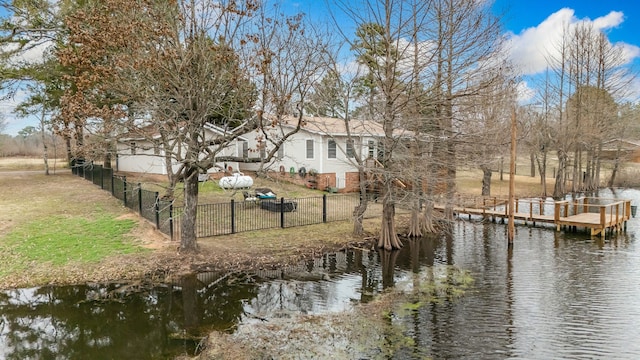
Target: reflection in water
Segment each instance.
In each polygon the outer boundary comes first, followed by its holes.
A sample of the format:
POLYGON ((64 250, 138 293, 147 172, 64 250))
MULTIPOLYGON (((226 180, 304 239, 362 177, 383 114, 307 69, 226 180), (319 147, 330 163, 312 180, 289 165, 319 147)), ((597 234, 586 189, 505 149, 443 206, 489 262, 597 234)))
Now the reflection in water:
MULTIPOLYGON (((304 262, 293 268, 239 275, 200 274, 186 277, 176 284, 152 288, 117 284, 33 288, 0 292, 0 359, 109 358, 164 359, 180 354, 194 354, 200 339, 213 329, 231 332, 241 323, 259 322, 293 313, 317 314, 349 310, 354 303, 366 302, 388 287, 409 285, 408 292, 427 283, 456 281, 453 266, 470 271, 475 281, 464 297, 425 304, 405 318, 393 320, 402 323, 413 345, 398 352, 395 359, 408 359, 424 357, 458 359, 478 358, 487 359, 521 358, 534 359, 561 358, 570 359, 599 358, 640 359, 640 286, 640 249, 635 238, 640 229, 640 219, 631 219, 627 232, 603 242, 582 233, 561 233, 548 228, 517 227, 514 248, 507 248, 505 225, 456 222, 448 234, 410 240, 401 251, 347 251, 304 262)), ((640 200, 640 191, 623 190, 613 194, 600 191, 600 195, 640 200)))
POLYGON ((76 286, 51 286, 0 292, 0 359, 52 359, 56 358, 83 359, 117 358, 154 359, 170 358, 174 355, 185 352, 193 353, 200 338, 213 328, 225 330, 237 323, 242 314, 243 302, 256 296, 254 285, 236 284, 230 287, 222 286, 207 288, 200 284, 196 287, 193 277, 175 285, 140 291, 116 284, 76 286))

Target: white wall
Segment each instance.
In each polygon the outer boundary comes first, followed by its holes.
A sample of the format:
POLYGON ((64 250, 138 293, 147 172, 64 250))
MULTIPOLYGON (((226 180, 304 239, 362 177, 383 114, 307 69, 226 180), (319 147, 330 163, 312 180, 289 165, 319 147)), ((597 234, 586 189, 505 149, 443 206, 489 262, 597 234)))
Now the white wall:
MULTIPOLYGON (((154 174, 167 175, 165 164, 164 153, 160 148, 157 154, 152 144, 147 141, 130 141, 126 142, 121 142, 117 144, 118 153, 117 160, 117 171, 137 173, 154 174), (135 143, 135 156, 131 150, 131 143, 135 143)), ((219 152, 218 156, 241 156, 242 149, 234 141, 231 145, 219 152)), ((214 173, 231 166, 233 172, 240 170, 238 162, 221 162, 216 164, 216 167, 209 169, 208 173, 214 173)), ((179 165, 174 159, 172 166, 174 171, 178 171, 179 165)))
POLYGON ((167 173, 164 163, 163 151, 159 151, 156 156, 154 146, 150 142, 140 141, 129 141, 131 142, 117 144, 118 153, 117 158, 117 171, 138 173, 157 174, 161 174, 163 175, 167 173), (135 156, 131 150, 131 144, 135 142, 135 156))
MULTIPOLYGON (((332 159, 328 158, 328 144, 330 137, 306 131, 303 129, 290 138, 284 144, 284 158, 272 161, 269 165, 269 169, 275 171, 279 171, 281 165, 285 168, 285 172, 289 172, 292 166, 297 173, 302 166, 306 169, 307 173, 312 169, 316 170, 320 173, 336 173, 336 183, 338 188, 345 188, 346 173, 357 171, 357 167, 351 162, 355 159, 348 159, 346 156, 346 137, 338 137, 334 139, 336 142, 336 158, 332 159), (314 140, 314 155, 313 159, 307 159, 306 154, 306 140, 314 140)), ((357 139, 355 142, 355 152, 365 159, 368 155, 368 140, 373 140, 377 147, 378 139, 368 137, 361 140, 357 139)), ((248 143, 249 149, 257 149, 257 142, 258 132, 245 136, 249 139, 248 143)), ((260 163, 240 163, 241 169, 255 171, 259 169, 260 163)), ((258 157, 259 153, 254 151, 249 153, 249 157, 258 157)), ((374 157, 376 152, 374 149, 374 157)))

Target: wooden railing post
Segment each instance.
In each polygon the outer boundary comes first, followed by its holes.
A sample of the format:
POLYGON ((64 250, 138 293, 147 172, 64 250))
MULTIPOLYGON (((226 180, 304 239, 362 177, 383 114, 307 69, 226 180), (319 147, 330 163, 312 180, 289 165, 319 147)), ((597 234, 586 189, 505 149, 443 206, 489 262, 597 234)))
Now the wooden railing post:
POLYGON ((583 201, 583 212, 589 212, 589 198, 587 198, 585 197, 583 201))
POLYGON ((532 200, 529 204, 529 209, 530 207, 529 211, 530 219, 533 220, 533 204, 532 200))
POLYGON ((556 224, 557 230, 558 231, 560 231, 560 226, 559 222, 560 214, 560 204, 559 202, 555 202, 554 205, 554 223, 556 224))
POLYGON ((630 219, 631 217, 631 201, 626 201, 625 204, 625 217, 626 219, 630 219))

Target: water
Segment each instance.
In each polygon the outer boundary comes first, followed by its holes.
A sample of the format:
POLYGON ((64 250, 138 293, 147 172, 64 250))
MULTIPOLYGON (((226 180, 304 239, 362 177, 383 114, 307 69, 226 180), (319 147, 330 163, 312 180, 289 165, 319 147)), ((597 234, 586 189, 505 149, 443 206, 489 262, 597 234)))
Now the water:
MULTIPOLYGON (((399 253, 380 262, 378 252, 352 251, 329 255, 289 269, 240 275, 198 274, 171 285, 151 287, 146 284, 90 284, 82 286, 42 287, 0 292, 0 358, 5 359, 166 359, 182 354, 196 354, 200 338, 212 330, 232 332, 239 323, 257 321, 288 313, 322 314, 328 312, 348 311, 355 303, 368 301, 385 288, 408 282, 413 276, 447 265, 469 270, 476 282, 460 299, 425 306, 403 320, 416 346, 397 353, 396 359, 415 359, 416 354, 449 359, 496 359, 515 358, 538 359, 638 359, 640 355, 640 250, 636 237, 640 232, 640 219, 631 219, 627 232, 603 242, 584 233, 558 233, 552 227, 540 228, 517 226, 514 249, 510 251, 506 245, 505 225, 456 222, 452 235, 414 240, 399 253)), ((627 190, 616 193, 600 192, 599 196, 629 198, 640 204, 640 191, 627 190)))

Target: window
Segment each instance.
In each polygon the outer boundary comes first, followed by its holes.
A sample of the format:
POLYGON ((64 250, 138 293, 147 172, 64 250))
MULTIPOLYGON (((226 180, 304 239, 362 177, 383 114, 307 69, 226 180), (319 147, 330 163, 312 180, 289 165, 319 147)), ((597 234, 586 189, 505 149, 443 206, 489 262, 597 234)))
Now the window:
POLYGON ((313 159, 314 157, 314 142, 312 139, 308 139, 307 141, 306 139, 306 158, 309 159, 313 159))
POLYGON ((160 145, 156 143, 155 142, 154 147, 153 152, 154 150, 154 155, 160 155, 160 145))
POLYGON ((135 142, 131 142, 130 145, 131 155, 135 155, 136 153, 136 144, 135 142))
POLYGON ((382 162, 383 161, 384 153, 384 143, 382 142, 378 142, 378 148, 377 159, 382 162))
POLYGON ((348 139, 346 143, 346 154, 347 158, 353 158, 355 157, 354 140, 352 139, 348 139))
POLYGON ((249 154, 248 147, 248 143, 247 141, 243 141, 242 140, 241 145, 242 158, 247 159, 249 154))
POLYGON ((375 143, 373 140, 369 140, 368 143, 368 156, 369 158, 373 158, 375 153, 375 143))
POLYGON ((328 158, 331 159, 335 159, 337 156, 337 149, 335 140, 331 139, 329 139, 328 142, 328 158))

